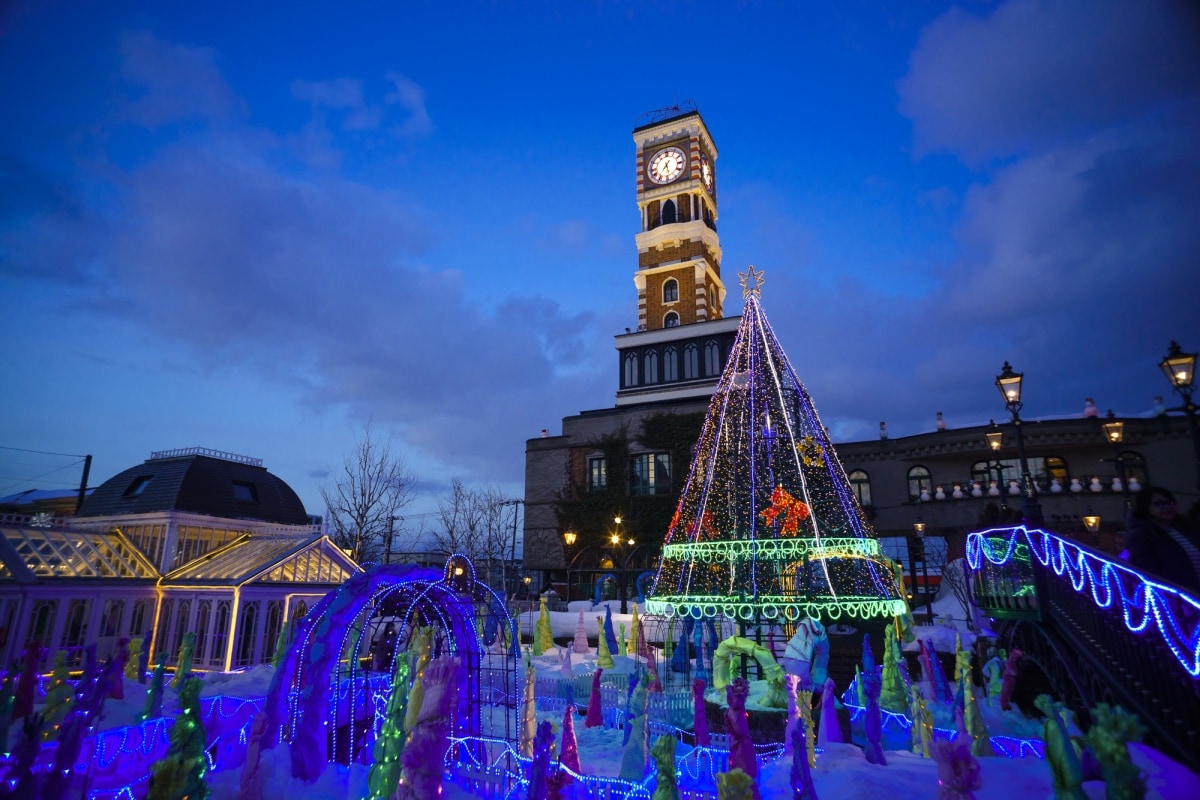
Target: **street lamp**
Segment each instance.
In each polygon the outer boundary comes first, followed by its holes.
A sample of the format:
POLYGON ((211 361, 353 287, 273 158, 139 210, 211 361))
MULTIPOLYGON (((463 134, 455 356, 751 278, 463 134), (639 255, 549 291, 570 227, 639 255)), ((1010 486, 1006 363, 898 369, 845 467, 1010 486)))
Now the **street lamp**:
POLYGON ((917 553, 920 557, 922 569, 922 584, 926 602, 928 619, 928 624, 933 624, 932 598, 929 589, 927 565, 927 559, 924 541, 926 526, 919 516, 913 524, 915 536, 912 542, 914 546, 910 548, 910 567, 912 571, 914 587, 916 583, 916 567, 915 562, 917 553))
POLYGON ((1080 518, 1085 528, 1089 533, 1094 534, 1100 530, 1101 517, 1092 513, 1090 507, 1087 513, 1080 518))
MULTIPOLYGON (((988 491, 989 496, 1002 496, 1003 478, 1003 464, 998 456, 1002 445, 1003 433, 992 420, 991 429, 985 433, 986 440, 995 460, 986 462, 989 474, 994 466, 996 473, 996 492, 988 491)), ((1000 504, 1003 508, 1003 499, 1000 504)))
POLYGON ((1026 525, 1039 526, 1043 523, 1042 511, 1036 495, 1036 491, 1031 477, 1025 453, 1021 420, 1019 412, 1023 405, 1021 399, 1023 373, 1015 373, 1009 363, 1005 360, 1001 373, 996 379, 995 384, 1004 399, 1005 405, 1012 415, 1013 425, 1016 431, 1018 457, 1021 473, 1022 515, 1026 525))
POLYGON ((1182 411, 1187 415, 1190 434, 1193 442, 1196 464, 1197 487, 1200 488, 1200 430, 1196 418, 1197 406, 1193 403, 1192 396, 1195 389, 1194 382, 1197 353, 1184 353, 1176 341, 1172 340, 1167 354, 1159 365, 1175 392, 1183 396, 1184 402, 1182 406, 1165 410, 1172 411, 1182 411))
MULTIPOLYGON (((618 571, 618 586, 620 597, 620 613, 627 613, 627 574, 628 564, 624 552, 623 538, 619 530, 623 520, 619 515, 613 518, 616 528, 609 539, 614 549, 614 555, 621 556, 621 565, 618 571)), ((628 538, 627 545, 632 548, 636 541, 632 538, 628 538)), ((614 558, 614 568, 617 563, 614 558)))
POLYGON ((566 594, 565 601, 569 603, 571 599, 571 572, 572 560, 570 556, 570 550, 577 541, 577 534, 572 531, 565 531, 563 537, 565 546, 564 559, 567 565, 567 573, 566 594))
POLYGON ((1125 499, 1125 507, 1129 507, 1130 492, 1127 483, 1124 466, 1120 450, 1120 446, 1123 441, 1123 434, 1124 422, 1115 418, 1114 412, 1109 410, 1106 419, 1102 426, 1106 440, 1114 446, 1114 462, 1117 472, 1117 476, 1121 482, 1122 492, 1125 499))

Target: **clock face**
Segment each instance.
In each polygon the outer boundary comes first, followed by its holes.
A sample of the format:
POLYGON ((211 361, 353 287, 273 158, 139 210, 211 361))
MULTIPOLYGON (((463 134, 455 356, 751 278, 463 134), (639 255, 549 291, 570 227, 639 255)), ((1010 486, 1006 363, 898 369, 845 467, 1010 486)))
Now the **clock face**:
POLYGON ((707 157, 702 153, 700 158, 701 170, 701 174, 703 182, 706 188, 711 194, 713 187, 713 171, 707 157))
POLYGON ((672 182, 681 176, 686 166, 687 160, 686 154, 680 149, 676 147, 670 147, 657 152, 651 159, 647 168, 647 174, 651 181, 657 184, 664 184, 672 182))

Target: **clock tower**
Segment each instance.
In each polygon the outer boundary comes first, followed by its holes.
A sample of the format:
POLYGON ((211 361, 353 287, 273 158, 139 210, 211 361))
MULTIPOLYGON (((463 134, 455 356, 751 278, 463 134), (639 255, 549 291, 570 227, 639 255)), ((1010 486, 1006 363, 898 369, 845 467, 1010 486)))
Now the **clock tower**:
POLYGON ((634 280, 638 295, 638 330, 650 331, 721 319, 726 290, 720 275, 721 250, 717 233, 716 148, 699 111, 673 108, 653 113, 654 120, 633 130, 636 147, 637 200, 641 218, 640 230, 636 237, 639 261, 634 280))

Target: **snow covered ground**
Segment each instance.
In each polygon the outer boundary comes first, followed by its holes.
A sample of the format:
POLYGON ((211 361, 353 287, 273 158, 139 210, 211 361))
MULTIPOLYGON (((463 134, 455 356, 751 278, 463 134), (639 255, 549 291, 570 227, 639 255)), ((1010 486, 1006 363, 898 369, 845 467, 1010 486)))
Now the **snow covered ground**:
MULTIPOLYGON (((859 748, 850 744, 831 744, 818 754, 813 776, 817 796, 829 800, 880 800, 914 800, 937 796, 937 769, 934 762, 902 749, 886 752, 887 766, 869 764, 859 748)), ((315 800, 356 800, 365 794, 368 768, 331 764, 314 784, 302 784, 291 777, 290 751, 285 745, 263 754, 261 767, 268 796, 315 800)), ((1017 758, 996 757, 981 759, 982 788, 975 793, 978 798, 1038 800, 1053 797, 1050 764, 1035 757, 1017 758)), ((1200 778, 1151 750, 1137 745, 1130 748, 1134 763, 1147 774, 1148 798, 1200 798, 1200 778)), ((619 773, 623 749, 620 729, 586 728, 577 716, 575 727, 582 768, 585 774, 615 776, 619 773)), ((244 698, 257 704, 265 696, 273 671, 268 665, 244 671, 206 675, 202 697, 244 698)), ((102 727, 113 733, 135 723, 145 701, 145 688, 135 681, 125 680, 125 699, 106 702, 102 727)), ((581 609, 584 613, 585 632, 593 640, 598 635, 597 615, 603 617, 603 608, 593 610, 589 601, 579 601, 566 612, 550 613, 553 634, 560 641, 574 636, 581 609)), ((758 782, 764 798, 790 797, 790 756, 765 764, 758 782)), ((998 710, 982 707, 991 732, 1025 737, 1041 728, 1029 719, 1018 725, 998 710)), ((237 798, 240 769, 211 772, 208 778, 213 798, 220 800, 237 798)), ((917 632, 921 639, 932 639, 939 650, 954 651, 955 629, 942 625, 922 626, 917 632)), ((554 651, 532 660, 540 679, 553 680, 562 676, 560 654, 554 651)), ((595 670, 596 650, 572 656, 572 674, 589 675, 595 670)), ((607 672, 626 675, 634 671, 634 659, 615 655, 616 668, 607 672)), ((561 730, 562 710, 539 711, 539 719, 550 719, 557 733, 561 730)), ((474 796, 451 784, 443 795, 451 800, 467 800, 474 796)), ((174 691, 165 691, 163 713, 169 716, 177 711, 174 691)), ((1084 786, 1090 798, 1104 798, 1104 784, 1095 781, 1084 786)), ((531 631, 537 610, 520 615, 523 632, 531 631)), ((623 622, 628 630, 632 616, 613 613, 614 628, 623 622)), ((676 756, 683 756, 689 748, 680 744, 676 756)), ((963 646, 969 646, 971 636, 964 635, 963 646)), ((236 705, 238 700, 224 700, 226 706, 236 705)))

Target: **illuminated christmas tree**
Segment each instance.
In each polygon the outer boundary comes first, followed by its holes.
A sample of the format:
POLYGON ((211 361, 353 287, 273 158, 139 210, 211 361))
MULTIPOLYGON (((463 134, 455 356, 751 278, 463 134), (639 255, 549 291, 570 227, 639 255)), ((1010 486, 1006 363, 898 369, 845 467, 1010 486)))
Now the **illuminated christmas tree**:
POLYGON ((680 501, 666 535, 662 561, 652 596, 645 601, 648 613, 753 619, 756 613, 789 619, 892 616, 906 612, 903 596, 805 388, 795 374, 760 305, 761 274, 752 267, 741 276, 746 301, 739 330, 710 405, 680 501))

